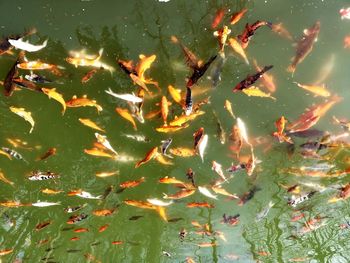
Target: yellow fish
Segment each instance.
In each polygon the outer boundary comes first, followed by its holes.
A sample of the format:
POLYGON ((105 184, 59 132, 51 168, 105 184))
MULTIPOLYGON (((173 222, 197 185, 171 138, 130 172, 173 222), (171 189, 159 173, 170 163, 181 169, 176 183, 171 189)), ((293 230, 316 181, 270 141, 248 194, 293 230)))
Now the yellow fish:
POLYGON ((5 176, 0 170, 0 180, 8 184, 13 185, 14 185, 14 183, 5 177, 5 176))
POLYGON ((197 111, 199 112, 192 113, 189 115, 181 115, 181 116, 174 119, 174 120, 169 122, 170 125, 173 126, 180 126, 185 123, 193 120, 199 116, 204 114, 206 112, 202 111, 197 111))
POLYGON ((56 92, 56 89, 54 88, 51 89, 47 88, 41 88, 42 92, 48 96, 48 97, 53 99, 60 103, 61 104, 63 108, 62 115, 64 115, 66 108, 66 103, 63 97, 60 93, 56 92))
POLYGON ((235 116, 232 109, 232 105, 230 101, 229 100, 225 100, 224 108, 225 106, 225 108, 234 119, 235 117, 235 116))
POLYGON ((296 85, 310 92, 311 92, 317 96, 325 97, 329 97, 331 94, 324 86, 310 85, 304 85, 297 82, 294 82, 296 85))
POLYGON ((186 124, 175 126, 170 125, 166 126, 162 126, 155 129, 159 132, 168 133, 173 132, 189 127, 189 124, 185 123, 186 124))
POLYGON ((95 123, 89 119, 78 118, 80 119, 77 119, 84 125, 93 129, 103 132, 105 132, 105 130, 101 128, 95 123))
POLYGON ((181 92, 176 89, 171 85, 169 85, 168 88, 168 90, 171 96, 175 102, 182 106, 183 106, 184 103, 183 102, 182 95, 181 97, 181 92))
POLYGON ((246 64, 250 65, 249 64, 249 62, 245 52, 243 48, 238 41, 234 38, 230 38, 229 41, 229 43, 233 50, 238 54, 245 60, 246 64))
POLYGON ((57 194, 63 192, 62 190, 57 190, 46 188, 44 189, 42 189, 41 192, 47 194, 57 194))
POLYGON ((258 88, 254 86, 252 86, 250 87, 242 90, 243 94, 244 92, 247 96, 262 97, 271 98, 271 99, 275 100, 277 99, 273 97, 269 94, 271 93, 266 93, 262 91, 258 88))
POLYGON ((95 174, 96 176, 102 178, 111 176, 119 174, 119 171, 115 171, 111 172, 100 172, 95 174))
POLYGON ((115 110, 115 111, 125 119, 132 123, 134 130, 137 130, 137 127, 133 117, 132 116, 127 109, 125 109, 117 107, 115 110))
POLYGON ((77 98, 77 97, 78 96, 74 95, 71 100, 67 101, 66 104, 67 107, 84 107, 86 106, 95 107, 99 113, 101 111, 104 109, 99 105, 97 104, 96 100, 91 100, 87 98, 87 95, 83 95, 81 98, 77 98))
POLYGON ((91 149, 84 149, 84 152, 87 154, 100 157, 105 157, 113 159, 117 159, 117 155, 111 154, 97 148, 93 148, 91 149))
POLYGON ((23 119, 31 124, 31 128, 29 132, 30 134, 34 128, 35 122, 31 115, 31 112, 27 112, 24 108, 18 108, 11 106, 10 109, 12 112, 23 118, 25 118, 23 119))

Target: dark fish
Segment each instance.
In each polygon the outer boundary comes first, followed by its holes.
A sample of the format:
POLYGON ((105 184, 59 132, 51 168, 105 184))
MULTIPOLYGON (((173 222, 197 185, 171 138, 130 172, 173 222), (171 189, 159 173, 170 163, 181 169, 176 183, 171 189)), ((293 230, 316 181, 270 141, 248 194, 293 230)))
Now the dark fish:
POLYGON ((172 140, 170 137, 169 139, 161 141, 162 143, 161 147, 161 151, 163 155, 167 155, 166 152, 172 142, 172 140))
POLYGON ((222 222, 229 225, 236 225, 239 221, 240 214, 237 214, 233 216, 226 216, 226 214, 223 214, 223 218, 222 222))
POLYGON ((242 90, 247 88, 251 86, 260 78, 261 78, 264 73, 273 68, 273 67, 271 64, 270 66, 266 66, 260 71, 253 75, 248 75, 246 79, 237 84, 233 90, 233 92, 241 91, 242 90))
POLYGON ((317 137, 321 137, 325 135, 326 133, 326 132, 314 129, 309 129, 309 130, 294 132, 288 132, 287 130, 286 135, 289 136, 293 136, 303 138, 317 137))
POLYGON ((192 93, 191 88, 187 87, 186 90, 185 107, 185 115, 189 116, 192 112, 193 102, 192 97, 192 93))
POLYGON ((34 181, 46 180, 59 178, 60 177, 59 174, 54 173, 49 171, 45 172, 37 171, 33 171, 29 177, 28 178, 29 180, 34 181))
POLYGON ((42 160, 46 159, 51 156, 56 154, 56 150, 57 152, 56 148, 49 148, 51 149, 47 149, 49 150, 37 159, 38 160, 42 160))
POLYGON ((187 231, 183 228, 182 228, 179 233, 179 237, 181 242, 183 242, 185 237, 186 237, 187 233, 187 231))
POLYGON ((325 144, 323 144, 318 141, 314 141, 310 142, 307 142, 300 145, 300 146, 303 150, 312 151, 316 151, 316 152, 323 149, 327 148, 327 145, 325 144))
POLYGON ((14 78, 12 79, 12 83, 18 86, 18 87, 25 88, 30 90, 37 91, 41 92, 41 88, 38 87, 33 83, 20 77, 21 78, 14 78))
POLYGON ((193 73, 190 77, 187 82, 186 87, 191 87, 195 84, 196 84, 199 79, 203 76, 213 61, 216 59, 217 55, 214 55, 203 65, 193 68, 193 73))
POLYGON ((86 204, 82 205, 73 207, 68 207, 64 209, 64 212, 68 213, 72 213, 77 211, 81 209, 87 205, 86 204))
POLYGON ((137 75, 137 73, 133 66, 132 61, 126 61, 119 59, 117 62, 121 69, 128 75, 132 74, 137 75))
POLYGON ((0 148, 11 156, 18 160, 21 160, 27 163, 28 163, 23 157, 23 156, 14 150, 11 149, 6 147, 2 147, 0 148))
POLYGON ((217 129, 217 135, 221 144, 225 144, 226 140, 226 134, 223 128, 221 123, 218 118, 217 114, 213 111, 213 113, 216 119, 217 129))
POLYGON ((220 53, 217 59, 216 60, 215 64, 213 64, 212 69, 208 78, 211 79, 213 87, 214 88, 216 88, 221 80, 221 75, 226 59, 223 54, 225 53, 220 53))
POLYGON ((74 224, 79 222, 87 218, 89 216, 83 213, 82 214, 76 215, 72 215, 67 222, 69 224, 74 224))
POLYGON ((312 191, 308 193, 297 198, 291 199, 287 203, 293 207, 295 207, 299 204, 309 199, 316 193, 318 192, 316 191, 312 191))
POLYGON ((75 228, 73 227, 65 227, 60 230, 62 231, 69 231, 75 228))
POLYGON ((17 64, 19 63, 18 58, 15 63, 13 65, 10 70, 7 74, 4 81, 4 92, 5 96, 10 96, 12 95, 14 90, 16 86, 15 82, 14 84, 12 80, 18 76, 18 71, 17 64))
POLYGON ((246 169, 246 164, 242 163, 243 164, 233 165, 225 171, 233 173, 246 169))
POLYGON ((314 44, 317 39, 320 29, 320 23, 318 20, 313 26, 308 29, 304 30, 304 34, 298 42, 296 48, 296 54, 293 59, 292 64, 288 67, 287 71, 294 73, 296 69, 296 66, 303 61, 308 54, 312 51, 313 47, 314 44))
POLYGON ((252 199, 257 191, 261 190, 261 189, 255 186, 252 189, 245 193, 244 193, 242 197, 240 197, 240 200, 238 205, 242 205, 246 203, 247 202, 252 199))
POLYGON ((248 45, 250 40, 255 33, 255 31, 259 28, 263 26, 267 26, 271 28, 272 30, 272 24, 271 22, 263 21, 259 21, 259 20, 254 23, 255 24, 250 25, 247 23, 244 30, 242 34, 238 36, 239 41, 240 39, 241 44, 244 49, 247 48, 248 45))
POLYGON ((143 217, 144 216, 133 216, 128 219, 134 221, 139 219, 143 217))
MULTIPOLYGON (((190 168, 189 168, 186 173, 187 179, 189 179, 194 187, 196 186, 195 183, 194 178, 195 174, 193 170, 190 168)), ((169 220, 168 221, 169 223, 169 220)))
POLYGON ((75 253, 80 252, 83 250, 77 249, 69 249, 65 251, 68 253, 75 253))

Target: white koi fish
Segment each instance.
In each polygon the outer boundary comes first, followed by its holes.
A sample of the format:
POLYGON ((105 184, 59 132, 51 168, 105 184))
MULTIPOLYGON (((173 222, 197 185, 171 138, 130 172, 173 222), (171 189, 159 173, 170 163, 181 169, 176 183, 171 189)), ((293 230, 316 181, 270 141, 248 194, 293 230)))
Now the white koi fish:
POLYGON ((39 201, 35 203, 30 204, 33 206, 38 207, 46 207, 50 206, 61 205, 61 203, 59 202, 43 202, 39 201))
POLYGON ((154 198, 150 198, 146 200, 148 201, 148 202, 156 206, 168 206, 172 204, 173 202, 171 199, 169 202, 165 202, 161 200, 154 198))
POLYGON ((101 195, 97 196, 94 196, 89 193, 90 192, 81 191, 81 192, 76 194, 76 196, 78 196, 82 198, 91 199, 102 199, 102 196, 101 195))
POLYGON ((114 97, 131 102, 135 103, 139 103, 143 101, 143 99, 132 94, 120 94, 114 93, 109 87, 109 90, 105 90, 106 93, 114 97))
POLYGON ((48 41, 47 39, 42 43, 44 44, 38 45, 33 45, 28 42, 29 41, 24 42, 21 37, 20 39, 17 40, 13 39, 9 39, 8 42, 13 46, 18 49, 20 49, 29 52, 35 52, 40 50, 46 47, 48 41))
POLYGON ((202 160, 203 163, 204 161, 204 152, 208 142, 208 136, 206 133, 205 136, 204 134, 198 143, 198 146, 197 144, 199 154, 202 160))
POLYGON ((96 137, 98 142, 104 146, 106 148, 111 151, 115 154, 118 155, 118 154, 111 145, 107 139, 107 137, 99 134, 100 133, 95 133, 95 137, 96 137))
POLYGON ((198 188, 199 192, 208 197, 213 199, 217 199, 217 195, 213 195, 207 188, 200 186, 198 186, 198 188))

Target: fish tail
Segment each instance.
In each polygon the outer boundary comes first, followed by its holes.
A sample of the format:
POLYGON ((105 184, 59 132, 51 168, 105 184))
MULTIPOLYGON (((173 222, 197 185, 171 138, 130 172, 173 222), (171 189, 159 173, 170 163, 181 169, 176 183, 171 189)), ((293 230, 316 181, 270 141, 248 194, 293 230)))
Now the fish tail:
POLYGON ((48 40, 47 38, 43 43, 42 46, 45 47, 47 46, 48 40))

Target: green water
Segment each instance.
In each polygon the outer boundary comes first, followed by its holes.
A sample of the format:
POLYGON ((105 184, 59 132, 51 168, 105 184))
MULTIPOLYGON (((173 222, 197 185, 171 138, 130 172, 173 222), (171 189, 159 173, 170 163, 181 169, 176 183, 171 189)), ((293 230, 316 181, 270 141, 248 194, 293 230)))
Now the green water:
MULTIPOLYGON (((349 50, 343 49, 343 37, 348 33, 349 21, 340 19, 338 12, 348 2, 329 0, 204 1, 171 0, 165 4, 155 1, 40 1, 0 1, 2 13, 0 24, 2 36, 23 32, 25 28, 35 27, 39 32, 28 38, 33 43, 40 43, 48 37, 48 46, 39 52, 27 54, 28 59, 37 59, 64 67, 63 77, 42 73, 56 81, 46 86, 54 87, 68 100, 74 95, 96 99, 104 110, 98 115, 95 108, 69 108, 62 117, 60 104, 45 95, 26 90, 16 91, 12 97, 2 96, 0 104, 0 145, 13 148, 5 138, 19 138, 32 147, 39 145, 40 149, 29 150, 17 148, 30 164, 0 156, 0 168, 7 178, 14 182, 14 186, 1 182, 0 201, 16 200, 26 204, 38 201, 61 202, 61 205, 44 208, 35 207, 1 208, 0 249, 13 249, 12 253, 1 257, 2 262, 52 262, 87 262, 86 253, 95 256, 94 262, 184 262, 188 256, 196 262, 288 262, 292 259, 304 257, 304 262, 350 262, 349 247, 349 230, 338 227, 349 219, 349 201, 328 204, 327 200, 338 192, 334 188, 317 194, 310 201, 306 201, 305 218, 297 222, 290 222, 293 208, 287 205, 288 194, 280 185, 294 185, 300 180, 317 183, 326 186, 347 184, 347 177, 322 179, 293 176, 280 171, 287 167, 296 167, 317 162, 305 160, 297 153, 289 159, 285 145, 272 140, 272 148, 267 152, 263 151, 266 146, 256 146, 255 153, 260 162, 253 176, 248 177, 245 171, 240 172, 224 187, 227 191, 241 195, 255 185, 262 189, 242 207, 220 195, 216 201, 198 193, 167 207, 168 219, 181 218, 175 222, 164 222, 154 211, 123 205, 125 199, 143 200, 176 191, 173 186, 158 184, 158 178, 171 175, 186 182, 186 170, 190 167, 195 171, 197 185, 206 185, 218 177, 211 169, 211 163, 214 159, 226 168, 237 161, 232 158, 228 143, 222 145, 216 136, 215 110, 227 135, 236 121, 223 108, 225 98, 231 101, 235 114, 245 121, 250 138, 260 137, 271 139, 275 121, 281 116, 294 121, 310 104, 324 102, 296 86, 292 82, 311 83, 317 80, 320 69, 334 55, 335 65, 331 74, 325 83, 331 92, 345 98, 335 106, 313 127, 339 134, 342 130, 332 122, 332 115, 348 119, 349 82, 348 65, 349 50), (243 94, 232 93, 232 88, 254 70, 233 53, 228 45, 226 49, 227 60, 222 71, 222 80, 216 89, 212 89, 206 74, 194 89, 208 89, 203 95, 194 97, 195 102, 209 96, 211 103, 202 107, 206 114, 193 121, 187 129, 171 134, 158 133, 155 128, 163 124, 161 119, 146 120, 144 124, 137 123, 139 132, 152 140, 148 143, 137 142, 123 137, 124 133, 134 134, 132 126, 115 112, 115 107, 126 107, 126 103, 108 96, 104 91, 109 88, 119 93, 129 93, 136 90, 129 78, 117 65, 116 58, 138 60, 138 54, 156 54, 157 58, 148 74, 159 83, 164 95, 171 101, 166 87, 170 84, 184 90, 186 77, 189 73, 179 47, 170 42, 170 35, 176 35, 194 52, 205 60, 217 52, 218 46, 210 26, 217 10, 223 7, 230 8, 230 13, 245 7, 250 10, 239 23, 231 27, 233 36, 241 33, 246 22, 252 23, 259 19, 283 24, 294 37, 299 38, 304 30, 319 20, 321 24, 320 34, 312 52, 298 67, 293 77, 286 70, 295 52, 291 42, 264 28, 259 29, 247 49, 249 60, 254 58, 262 65, 274 65, 272 72, 277 85, 276 101, 266 98, 248 97, 243 94), (210 137, 203 164, 198 155, 191 158, 174 157, 174 166, 164 166, 153 160, 137 169, 133 166, 153 147, 160 145, 160 141, 172 137, 172 147, 191 147, 193 143, 192 133, 202 126, 210 137), (117 162, 110 159, 86 155, 83 149, 90 149, 95 141, 94 131, 80 124, 77 118, 89 118, 105 129, 108 139, 116 150, 135 159, 131 162, 117 162), (115 73, 99 72, 87 84, 81 85, 81 78, 90 69, 69 65, 65 60, 70 50, 86 49, 87 53, 96 54, 100 48, 104 48, 102 61, 116 68, 115 73), (89 214, 88 218, 73 227, 88 227, 89 233, 75 233, 66 222, 70 215, 63 212, 64 207, 88 204, 79 213, 89 214), (78 188, 99 196, 111 185, 114 190, 103 201, 67 196, 67 192, 78 188), (191 225, 191 220, 209 224, 214 231, 222 231, 228 241, 223 241, 217 236, 204 236, 196 234, 197 229, 191 225), (30 181, 25 177, 33 170, 54 171, 62 176, 56 181, 30 181), (30 125, 9 111, 10 106, 22 107, 31 112, 36 123, 33 132, 29 134, 30 125), (302 235, 300 231, 306 221, 317 216, 325 217, 323 227, 302 235), (118 185, 122 182, 141 178, 146 177, 146 183, 117 194, 118 185), (221 223, 223 213, 230 215, 240 213, 240 223, 234 227, 221 223), (118 208, 114 215, 103 217, 92 216, 92 211, 104 208, 118 208), (270 201, 275 204, 266 217, 256 224, 255 217, 270 201), (186 202, 211 202, 216 208, 186 208, 186 202), (57 154, 44 161, 34 161, 50 147, 57 147, 57 154), (95 172, 119 170, 119 175, 106 178, 96 178, 95 172), (47 195, 40 191, 45 188, 59 189, 65 192, 55 195, 47 195), (37 223, 52 220, 51 225, 39 231, 34 230, 37 223), (217 247, 201 248, 196 244, 216 241, 217 247), (10 228, 4 218, 5 214, 17 222, 10 228), (183 227, 188 233, 182 242, 178 235, 183 227), (104 232, 98 233, 99 227, 109 223, 109 228, 104 232), (144 217, 134 221, 128 219, 139 215, 144 217), (112 245, 117 240, 124 241, 122 245, 112 245), (46 239, 50 240, 41 246, 38 242, 46 239), (171 257, 164 256, 162 251, 170 252, 171 257), (81 238, 76 241, 70 240, 74 235, 81 238)), ((0 79, 4 79, 15 60, 14 56, 4 55, 0 57, 0 79)), ((144 113, 156 109, 161 96, 145 101, 144 113)), ((173 102, 169 118, 181 114, 180 108, 173 102)), ((343 151, 337 160, 336 167, 345 168, 341 160, 349 153, 343 151)), ((296 148, 306 139, 296 139, 296 148)), ((302 186, 302 193, 309 189, 302 186)))

